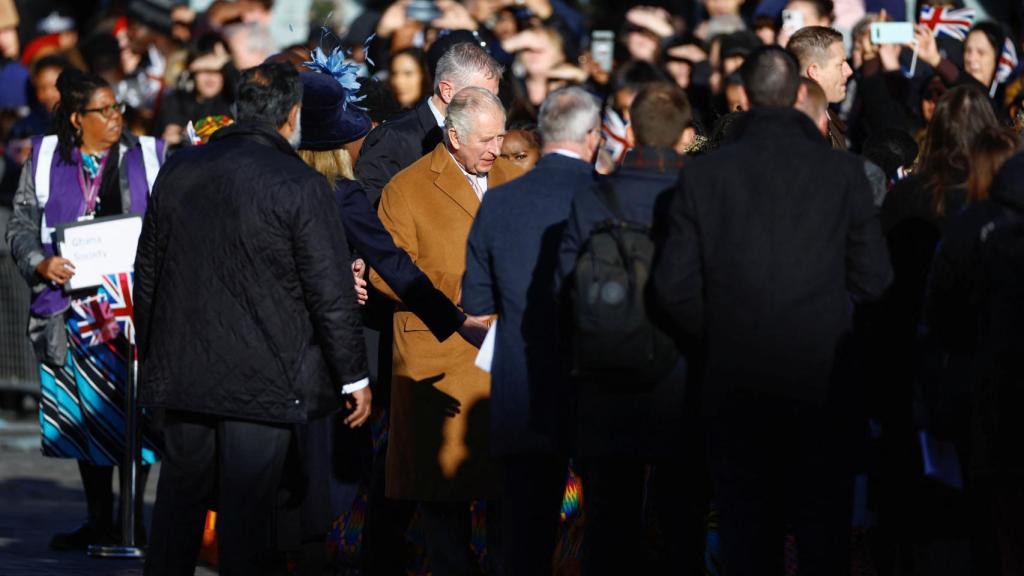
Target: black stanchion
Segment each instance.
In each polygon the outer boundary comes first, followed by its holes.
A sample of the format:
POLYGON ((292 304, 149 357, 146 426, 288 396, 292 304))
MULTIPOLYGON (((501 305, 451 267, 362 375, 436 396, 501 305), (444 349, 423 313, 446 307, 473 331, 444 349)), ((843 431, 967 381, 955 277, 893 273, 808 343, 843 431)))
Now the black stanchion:
POLYGON ((121 544, 112 546, 90 545, 87 553, 92 557, 113 558, 144 558, 144 550, 135 544, 135 496, 138 473, 138 459, 140 448, 137 421, 136 391, 138 376, 138 362, 134 338, 130 338, 128 354, 129 362, 128 379, 125 389, 125 434, 126 448, 120 469, 120 477, 121 544))

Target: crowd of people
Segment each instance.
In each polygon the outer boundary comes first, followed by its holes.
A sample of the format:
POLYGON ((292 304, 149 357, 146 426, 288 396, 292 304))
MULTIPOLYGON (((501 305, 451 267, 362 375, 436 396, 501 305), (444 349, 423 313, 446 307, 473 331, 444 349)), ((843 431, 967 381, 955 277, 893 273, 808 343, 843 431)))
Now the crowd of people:
POLYGON ((216 510, 220 574, 404 574, 415 564, 409 526, 421 527, 428 571, 436 575, 503 574, 1024 574, 1024 468, 1018 412, 1024 408, 1024 220, 1024 77, 1018 75, 1024 8, 1019 2, 847 0, 680 0, 669 5, 577 6, 566 0, 400 0, 382 5, 337 2, 342 16, 310 22, 309 42, 282 46, 271 31, 275 0, 216 0, 201 9, 180 0, 125 0, 70 7, 56 0, 0 1, 0 142, 5 142, 0 189, 9 252, 30 290, 28 335, 40 364, 40 419, 43 455, 77 460, 86 499, 87 523, 49 543, 60 551, 119 541, 111 478, 129 450, 139 450, 133 541, 147 546, 146 575, 194 573, 208 510, 216 510), (70 290, 77 264, 61 253, 53 234, 62 225, 125 214, 143 219, 132 286, 70 290), (336 503, 340 447, 355 454, 366 508, 356 566, 341 567, 325 545, 333 522, 348 511, 336 503), (555 562, 567 475, 583 481, 582 546, 575 569, 555 562), (140 447, 126 447, 124 401, 134 354, 139 360, 140 447), (150 532, 144 528, 142 492, 155 462, 162 462, 150 532))

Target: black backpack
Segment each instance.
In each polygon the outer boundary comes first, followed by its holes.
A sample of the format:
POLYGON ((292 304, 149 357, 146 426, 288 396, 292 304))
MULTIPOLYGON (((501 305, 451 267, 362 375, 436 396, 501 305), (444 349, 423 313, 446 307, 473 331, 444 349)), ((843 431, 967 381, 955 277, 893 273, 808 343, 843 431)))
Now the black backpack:
POLYGON ((595 186, 595 192, 615 216, 594 227, 578 254, 572 283, 574 375, 591 379, 626 378, 634 383, 653 383, 667 373, 676 362, 678 355, 673 339, 652 323, 648 310, 649 290, 648 283, 655 253, 655 246, 649 227, 628 222, 624 216, 616 194, 610 183, 602 179, 595 186))

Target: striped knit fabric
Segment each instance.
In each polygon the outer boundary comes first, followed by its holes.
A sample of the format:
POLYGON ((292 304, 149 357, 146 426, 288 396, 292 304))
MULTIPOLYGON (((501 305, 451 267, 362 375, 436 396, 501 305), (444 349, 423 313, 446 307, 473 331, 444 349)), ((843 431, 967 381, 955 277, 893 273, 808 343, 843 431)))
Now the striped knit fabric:
MULTIPOLYGON (((123 334, 113 340, 90 347, 79 331, 79 322, 86 319, 78 316, 74 306, 67 314, 66 326, 69 343, 69 352, 64 366, 58 371, 44 365, 40 367, 41 388, 40 421, 42 432, 42 451, 45 456, 78 459, 102 466, 119 465, 125 450, 124 410, 124 388, 127 378, 127 341, 123 334)), ((140 415, 140 431, 142 435, 141 464, 153 464, 157 459, 157 445, 147 431, 149 423, 140 415)))

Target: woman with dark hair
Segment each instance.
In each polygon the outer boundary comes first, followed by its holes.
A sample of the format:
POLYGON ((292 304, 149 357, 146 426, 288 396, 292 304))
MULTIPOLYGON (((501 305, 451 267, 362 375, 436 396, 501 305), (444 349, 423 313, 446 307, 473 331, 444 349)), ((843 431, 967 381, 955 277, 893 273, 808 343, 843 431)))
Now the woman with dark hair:
MULTIPOLYGON (((976 138, 982 133, 1000 128, 986 93, 974 85, 960 85, 948 91, 939 99, 911 175, 895 184, 885 198, 879 215, 889 248, 894 274, 893 282, 881 301, 865 310, 864 325, 869 327, 870 356, 874 361, 870 390, 871 411, 883 430, 880 442, 882 472, 879 482, 880 514, 886 518, 887 533, 895 540, 891 544, 913 555, 915 546, 928 543, 907 541, 907 535, 926 532, 934 537, 964 541, 968 520, 955 514, 931 515, 929 511, 949 508, 934 499, 940 498, 939 488, 923 476, 918 432, 925 423, 914 412, 915 401, 921 398, 914 387, 922 381, 922 342, 919 332, 927 282, 935 250, 950 221, 972 200, 966 186, 973 170, 971 151, 976 138)), ((933 434, 940 432, 931 420, 927 430, 933 434)))
MULTIPOLYGON (((68 292, 65 284, 75 275, 75 263, 56 254, 52 234, 55 226, 98 217, 143 213, 164 152, 164 143, 148 137, 136 138, 123 130, 124 104, 116 100, 110 86, 101 78, 69 67, 56 80, 60 98, 54 120, 55 135, 33 138, 33 151, 22 172, 7 238, 13 258, 32 291, 28 333, 40 361, 42 449, 45 456, 77 459, 86 495, 88 522, 76 531, 54 536, 50 546, 56 549, 83 549, 90 544, 110 543, 114 536, 112 482, 113 467, 119 464, 125 451, 122 410, 124 387, 127 380, 128 339, 109 313, 110 303, 94 289, 68 292), (101 328, 90 334, 97 323, 101 328)), ((135 505, 137 542, 144 538, 142 527, 142 496, 149 467, 156 459, 155 444, 143 434, 141 468, 135 505)))
POLYGON ((230 62, 230 56, 223 41, 217 35, 208 35, 199 39, 197 46, 188 56, 187 71, 180 86, 171 92, 159 112, 155 124, 155 133, 160 135, 171 146, 177 145, 182 142, 186 125, 208 116, 228 116, 232 114, 233 95, 232 90, 236 74, 230 62))
POLYGON ((997 82, 998 64, 1008 35, 997 22, 983 21, 976 24, 966 36, 963 46, 963 69, 958 68, 954 63, 941 55, 934 35, 926 26, 918 25, 915 35, 918 58, 936 70, 945 85, 950 86, 966 84, 973 84, 983 89, 986 94, 995 89, 992 101, 998 115, 1002 115, 1002 85, 997 82))
POLYGON ((501 156, 523 170, 524 173, 532 169, 540 158, 541 143, 539 133, 536 125, 531 123, 516 123, 509 126, 501 147, 501 156))
POLYGON ((908 219, 917 218, 940 226, 947 214, 954 215, 967 200, 966 185, 971 169, 970 161, 971 145, 975 138, 985 130, 998 128, 999 124, 986 95, 974 86, 958 86, 945 94, 939 101, 927 129, 918 160, 913 171, 913 175, 894 189, 883 209, 882 217, 883 227, 889 229, 908 219))
POLYGON ((409 109, 420 103, 432 93, 432 82, 429 72, 426 68, 422 50, 415 48, 406 48, 392 55, 389 67, 388 84, 402 108, 409 109))
POLYGON ((997 23, 985 21, 975 25, 964 41, 964 71, 983 86, 990 87, 995 80, 999 61, 1007 36, 1001 27, 997 23))
POLYGON ((1024 504, 1024 490, 1020 490, 1024 462, 1018 444, 1023 431, 1018 414, 1024 405, 1020 348, 1022 267, 1021 250, 1022 164, 1014 132, 1002 128, 985 130, 972 142, 968 197, 971 202, 960 214, 950 218, 931 265, 924 316, 929 346, 940 367, 929 380, 932 401, 926 405, 942 407, 929 415, 931 425, 955 446, 964 472, 964 495, 975 512, 962 520, 972 544, 972 574, 1020 574, 1024 566, 1024 535, 1019 520, 1024 504))

